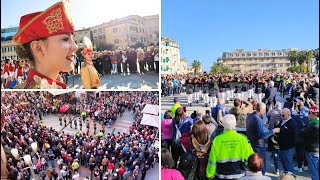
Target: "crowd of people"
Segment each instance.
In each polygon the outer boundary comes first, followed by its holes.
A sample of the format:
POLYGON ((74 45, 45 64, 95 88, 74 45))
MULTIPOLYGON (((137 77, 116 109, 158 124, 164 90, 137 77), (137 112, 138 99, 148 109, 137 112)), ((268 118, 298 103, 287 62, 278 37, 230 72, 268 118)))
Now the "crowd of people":
POLYGON ((200 76, 184 75, 170 75, 162 76, 162 96, 176 95, 186 91, 188 95, 188 105, 182 106, 178 97, 174 97, 174 105, 163 114, 161 123, 162 147, 162 172, 163 179, 171 179, 170 175, 164 172, 171 171, 182 179, 271 179, 265 176, 267 164, 273 164, 274 171, 270 172, 283 178, 289 176, 293 177, 307 169, 312 180, 319 179, 319 85, 319 79, 316 75, 310 74, 282 73, 275 74, 267 73, 258 75, 253 73, 244 75, 238 73, 234 76, 224 75, 205 75, 200 76), (187 114, 187 109, 194 103, 202 102, 209 110, 202 110, 196 111, 191 114, 187 114), (267 162, 267 152, 271 154, 271 162, 267 162), (282 171, 280 171, 279 161, 282 166, 282 171), (284 98, 286 102, 279 102, 284 98))
MULTIPOLYGON (((152 72, 159 73, 159 52, 158 47, 150 46, 144 49, 142 47, 136 50, 129 47, 125 50, 118 49, 111 51, 104 50, 104 51, 94 52, 94 57, 92 61, 94 66, 97 71, 101 76, 105 75, 114 74, 129 75, 133 73, 138 73, 143 75, 147 72, 152 72)), ((1 62, 1 87, 7 89, 13 89, 15 86, 23 84, 26 80, 31 66, 26 60, 20 59, 19 60, 13 59, 7 59, 2 61, 1 62)), ((68 79, 70 76, 80 74, 81 70, 81 65, 83 62, 83 57, 76 57, 74 60, 74 68, 69 73, 61 72, 60 74, 66 84, 68 83, 68 79)))
POLYGON ((159 101, 157 92, 100 92, 100 96, 94 93, 87 92, 86 97, 75 97, 75 93, 69 93, 61 95, 53 96, 48 92, 34 92, 1 92, 1 109, 5 119, 5 124, 1 134, 1 142, 7 157, 7 168, 9 173, 8 178, 13 180, 20 179, 29 179, 32 174, 23 158, 15 158, 11 152, 13 148, 17 149, 21 157, 27 154, 31 155, 32 161, 35 166, 34 172, 42 179, 78 179, 82 178, 99 179, 129 179, 127 178, 136 179, 141 176, 143 180, 149 168, 153 168, 153 165, 159 161, 158 154, 158 150, 154 144, 157 139, 158 132, 157 128, 140 124, 142 117, 142 110, 146 104, 159 104, 159 101), (126 110, 133 115, 133 122, 127 133, 105 133, 106 123, 108 123, 108 115, 121 116, 126 110), (56 116, 57 120, 60 119, 60 131, 52 127, 47 127, 41 120, 49 115, 56 116), (82 122, 80 121, 88 122, 93 121, 98 124, 101 119, 102 128, 93 130, 88 127, 78 131, 77 126, 74 122, 82 122), (77 133, 68 133, 64 131, 64 126, 73 124, 77 133), (87 177, 80 177, 81 172, 80 168, 87 168, 91 171, 91 175, 87 177), (35 153, 30 146, 36 141, 38 148, 35 153), (70 122, 61 123, 65 117, 72 117, 70 122))

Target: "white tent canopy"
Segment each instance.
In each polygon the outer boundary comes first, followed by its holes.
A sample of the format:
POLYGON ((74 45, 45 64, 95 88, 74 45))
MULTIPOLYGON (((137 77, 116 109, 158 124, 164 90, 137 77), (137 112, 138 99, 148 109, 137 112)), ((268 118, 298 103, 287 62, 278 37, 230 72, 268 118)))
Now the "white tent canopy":
POLYGON ((147 104, 146 105, 143 110, 142 113, 145 113, 155 115, 159 115, 159 105, 155 105, 147 104))
POLYGON ((146 125, 157 127, 159 127, 159 116, 147 114, 143 114, 142 121, 141 119, 141 124, 146 125))
POLYGON ((141 123, 142 124, 157 127, 159 127, 159 105, 155 105, 147 104, 146 105, 142 111, 143 115, 141 123))

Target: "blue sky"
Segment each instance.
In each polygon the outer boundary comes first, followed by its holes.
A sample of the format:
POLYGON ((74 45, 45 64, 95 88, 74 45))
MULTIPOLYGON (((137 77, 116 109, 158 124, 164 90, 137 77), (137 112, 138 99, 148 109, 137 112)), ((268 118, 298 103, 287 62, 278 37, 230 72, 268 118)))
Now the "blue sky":
POLYGON ((308 0, 304 1, 298 0, 204 0, 200 1, 166 0, 162 0, 161 15, 161 28, 162 36, 171 38, 177 40, 180 45, 180 50, 181 58, 186 57, 190 65, 195 59, 200 60, 205 70, 209 70, 213 63, 224 52, 232 51, 235 49, 242 49, 251 50, 263 48, 274 49, 299 48, 304 49, 313 49, 319 47, 319 0, 308 0))
MULTIPOLYGON (((149 15, 160 14, 160 0, 136 0, 132 1, 124 0, 115 0, 111 1, 103 0, 73 0, 72 3, 71 10, 73 17, 73 19, 76 30, 80 29, 83 27, 90 27, 98 25, 105 22, 130 15, 137 15, 144 16, 149 15)), ((33 12, 42 11, 60 0, 1 0, 1 28, 12 26, 18 26, 20 19, 22 15, 28 14, 33 12)))

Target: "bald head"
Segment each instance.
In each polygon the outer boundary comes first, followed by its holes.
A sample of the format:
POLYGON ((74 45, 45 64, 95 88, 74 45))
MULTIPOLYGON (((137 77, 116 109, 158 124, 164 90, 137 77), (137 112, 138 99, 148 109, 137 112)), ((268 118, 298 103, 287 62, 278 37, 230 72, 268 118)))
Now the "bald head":
POLYGON ((281 119, 286 120, 291 118, 291 113, 290 109, 286 108, 283 108, 281 111, 281 119))

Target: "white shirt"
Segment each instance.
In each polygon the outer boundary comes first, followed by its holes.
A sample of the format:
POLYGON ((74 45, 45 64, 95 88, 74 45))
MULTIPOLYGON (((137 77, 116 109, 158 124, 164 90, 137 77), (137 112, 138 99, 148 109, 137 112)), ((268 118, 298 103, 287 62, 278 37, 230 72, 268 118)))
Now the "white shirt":
POLYGON ((293 118, 290 117, 289 119, 285 120, 283 120, 281 126, 282 126, 287 122, 293 118))
POLYGON ((72 178, 74 180, 80 180, 79 172, 78 174, 74 174, 72 178))

